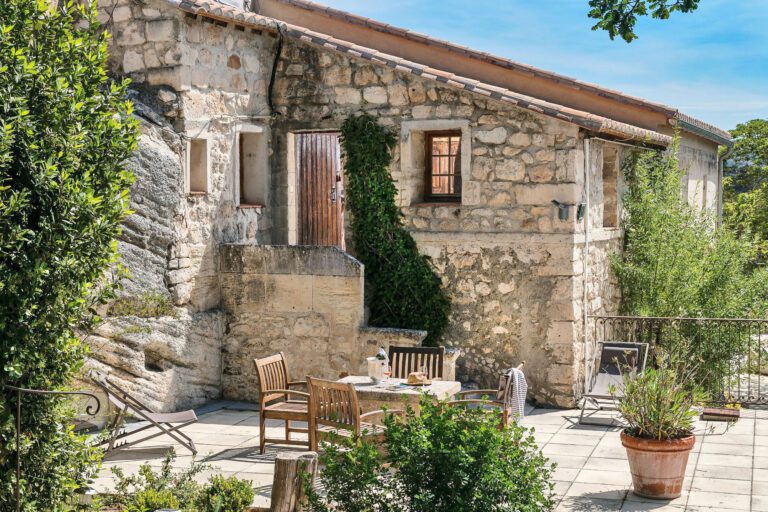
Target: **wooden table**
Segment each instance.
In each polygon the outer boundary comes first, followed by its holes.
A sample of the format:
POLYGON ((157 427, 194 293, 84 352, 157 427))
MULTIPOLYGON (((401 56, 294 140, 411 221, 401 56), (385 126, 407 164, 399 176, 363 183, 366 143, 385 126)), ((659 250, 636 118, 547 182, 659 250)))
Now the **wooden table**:
POLYGON ((379 409, 385 406, 391 410, 395 409, 404 410, 407 405, 411 405, 418 413, 418 405, 421 394, 425 392, 439 400, 452 397, 461 390, 461 383, 457 381, 450 381, 434 380, 430 386, 405 386, 406 379, 384 379, 375 385, 368 376, 348 376, 337 382, 354 384, 362 412, 364 413, 379 409))

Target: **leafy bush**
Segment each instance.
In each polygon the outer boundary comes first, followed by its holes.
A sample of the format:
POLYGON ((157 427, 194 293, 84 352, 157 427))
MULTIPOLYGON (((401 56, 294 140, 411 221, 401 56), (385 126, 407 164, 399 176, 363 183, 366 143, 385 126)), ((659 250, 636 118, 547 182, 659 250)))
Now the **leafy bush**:
MULTIPOLYGON (((121 165, 135 148, 138 132, 129 102, 124 100, 126 83, 111 83, 107 76, 108 34, 98 25, 95 2, 81 2, 85 7, 61 0, 54 10, 48 1, 6 0, 0 3, 0 341, 0 384, 50 390, 66 388, 82 364, 85 348, 75 334, 75 329, 88 329, 95 319, 91 305, 114 291, 102 282, 104 270, 117 262, 116 240, 128 207, 128 188, 133 178, 121 165)), ((62 398, 24 395, 23 406, 21 465, 23 478, 20 483, 24 510, 58 510, 94 470, 97 453, 65 425, 71 416, 62 398)), ((15 393, 0 390, 0 510, 12 510, 15 460, 15 393)))
MULTIPOLYGON (((749 239, 736 236, 727 228, 717 226, 712 212, 699 210, 689 205, 680 192, 680 185, 684 172, 678 165, 679 138, 666 153, 645 153, 630 161, 627 170, 629 188, 624 200, 625 247, 623 253, 613 257, 612 262, 622 293, 622 313, 639 316, 717 318, 764 317, 768 308, 768 271, 752 266, 755 250, 749 239)), ((699 358, 696 382, 704 386, 713 398, 720 399, 734 356, 745 353, 750 340, 747 329, 733 330, 727 343, 711 341, 721 339, 714 326, 690 322, 660 337, 665 348, 677 352, 689 350, 688 356, 699 358)))
POLYGON ((122 469, 116 467, 112 469, 117 479, 114 494, 104 497, 99 505, 116 508, 124 512, 153 512, 159 509, 178 509, 188 512, 241 512, 252 503, 255 494, 250 482, 233 477, 227 478, 215 474, 207 484, 199 484, 194 477, 211 468, 209 465, 193 461, 188 468, 175 472, 172 466, 176 456, 173 451, 168 451, 157 474, 149 464, 142 465, 136 474, 126 477, 122 469))
POLYGON ((356 255, 365 266, 367 302, 371 309, 370 324, 377 326, 420 329, 428 332, 424 345, 436 345, 448 324, 450 302, 428 258, 420 254, 414 240, 402 225, 402 215, 395 202, 397 192, 388 168, 397 139, 395 134, 377 124, 374 118, 368 115, 348 118, 343 124, 341 143, 345 158, 345 186, 348 210, 351 214, 352 242, 356 255))
POLYGON ((173 462, 176 456, 172 449, 166 455, 157 474, 149 464, 143 464, 135 475, 126 476, 121 468, 113 466, 112 471, 116 479, 115 493, 104 498, 103 505, 120 508, 126 512, 153 512, 159 508, 168 508, 164 506, 146 509, 141 508, 146 504, 172 499, 176 501, 174 508, 185 508, 193 506, 200 490, 200 484, 196 482, 195 477, 210 467, 198 462, 194 462, 187 468, 181 471, 173 471, 173 462))
MULTIPOLYGON (((678 439, 692 435, 693 425, 698 413, 693 407, 704 401, 704 397, 696 389, 696 372, 688 363, 682 363, 675 355, 660 353, 657 358, 656 367, 651 368, 640 374, 636 372, 625 372, 623 381, 622 394, 615 399, 618 408, 627 426, 624 432, 635 437, 659 440, 669 440, 678 439)), ((610 393, 616 395, 617 390, 614 386, 610 393)))
POLYGON ((387 427, 383 447, 388 455, 386 459, 373 443, 347 441, 338 446, 328 446, 319 460, 324 469, 319 478, 327 494, 324 498, 308 488, 312 512, 429 512, 544 511, 553 509, 551 471, 527 428, 514 424, 501 432, 499 414, 484 410, 449 406, 444 403, 435 403, 427 396, 420 403, 421 415, 417 416, 410 407, 403 422, 390 414, 385 421, 387 427))
POLYGON ((209 512, 242 512, 246 507, 251 505, 255 495, 251 482, 238 479, 234 477, 226 478, 220 475, 212 477, 209 483, 199 494, 197 500, 197 510, 209 512))
POLYGON ((151 488, 137 492, 133 499, 133 503, 126 508, 126 512, 154 512, 161 509, 177 509, 180 505, 179 500, 174 496, 173 491, 166 489, 160 490, 151 488))
POLYGON ((680 185, 685 171, 678 166, 679 139, 666 153, 644 153, 631 162, 627 170, 629 189, 624 199, 625 251, 612 261, 622 292, 624 313, 643 316, 740 317, 762 317, 766 312, 766 291, 768 287, 768 274, 763 270, 751 271, 750 264, 755 251, 749 240, 736 237, 729 230, 717 227, 711 212, 703 212, 691 206, 681 194, 680 185))

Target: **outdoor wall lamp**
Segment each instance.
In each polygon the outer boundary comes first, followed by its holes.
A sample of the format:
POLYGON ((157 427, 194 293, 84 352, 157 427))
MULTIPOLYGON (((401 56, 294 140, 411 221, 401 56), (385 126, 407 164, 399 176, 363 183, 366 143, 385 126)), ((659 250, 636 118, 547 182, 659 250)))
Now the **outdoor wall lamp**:
POLYGON ((569 203, 562 203, 556 200, 552 200, 552 202, 558 209, 558 216, 559 220, 563 221, 567 221, 569 217, 570 207, 577 206, 577 220, 580 221, 584 218, 586 207, 586 202, 583 201, 577 204, 569 203))

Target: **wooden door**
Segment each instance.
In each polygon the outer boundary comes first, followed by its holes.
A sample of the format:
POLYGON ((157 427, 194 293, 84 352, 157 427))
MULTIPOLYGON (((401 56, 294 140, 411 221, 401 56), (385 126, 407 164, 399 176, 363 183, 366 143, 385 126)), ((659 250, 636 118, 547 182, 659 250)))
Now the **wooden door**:
POLYGON ((315 132, 296 134, 296 158, 298 173, 298 240, 300 245, 336 246, 344 250, 343 207, 343 190, 340 141, 338 132, 315 132))

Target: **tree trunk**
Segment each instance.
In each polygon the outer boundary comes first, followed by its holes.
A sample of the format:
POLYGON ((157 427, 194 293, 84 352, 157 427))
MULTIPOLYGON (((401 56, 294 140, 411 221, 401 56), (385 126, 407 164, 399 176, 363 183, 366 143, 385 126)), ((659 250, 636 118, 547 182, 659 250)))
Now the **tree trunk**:
POLYGON ((278 454, 275 461, 275 469, 270 512, 299 512, 303 509, 305 495, 302 476, 303 472, 310 473, 313 484, 317 471, 317 454, 313 452, 289 452, 278 454))

